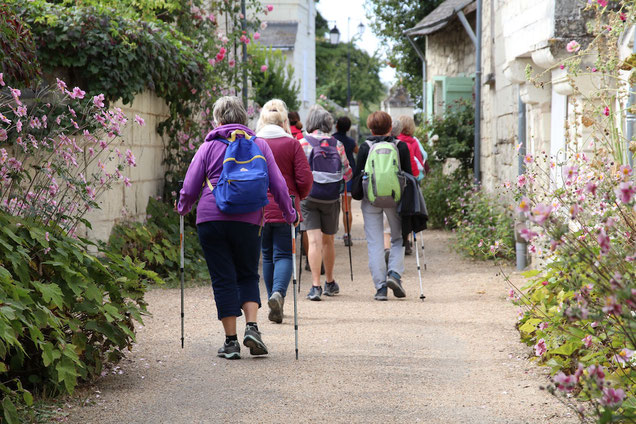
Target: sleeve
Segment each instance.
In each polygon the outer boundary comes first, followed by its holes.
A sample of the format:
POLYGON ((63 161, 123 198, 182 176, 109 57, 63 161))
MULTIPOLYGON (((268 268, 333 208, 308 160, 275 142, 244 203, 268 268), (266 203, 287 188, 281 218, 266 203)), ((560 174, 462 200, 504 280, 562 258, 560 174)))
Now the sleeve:
POLYGON ((313 183, 313 175, 306 157, 300 144, 296 143, 294 149, 294 171, 296 186, 300 200, 305 199, 310 193, 313 183))
POLYGON ((353 172, 346 155, 346 151, 344 145, 339 141, 337 141, 337 148, 340 155, 341 161, 343 165, 343 177, 345 181, 351 181, 353 172))
POLYGON ((286 222, 292 224, 296 219, 296 213, 293 207, 286 182, 276 162, 269 145, 265 142, 258 145, 265 157, 267 162, 269 181, 269 189, 280 209, 286 222))
POLYGON ((204 182, 206 177, 206 167, 204 159, 206 152, 209 150, 211 143, 203 143, 194 156, 189 166, 185 176, 183 186, 180 192, 178 205, 177 209, 179 214, 186 215, 190 210, 199 197, 204 182))
POLYGON ((398 145, 398 151, 400 159, 400 164, 403 171, 413 175, 412 166, 411 168, 410 152, 408 146, 405 142, 398 142, 397 147, 398 145))

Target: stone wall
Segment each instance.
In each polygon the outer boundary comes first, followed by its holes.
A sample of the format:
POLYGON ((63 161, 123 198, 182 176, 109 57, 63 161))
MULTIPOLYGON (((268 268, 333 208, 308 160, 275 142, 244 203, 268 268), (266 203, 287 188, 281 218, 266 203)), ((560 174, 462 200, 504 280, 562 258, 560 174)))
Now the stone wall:
POLYGON ((163 140, 156 131, 157 124, 169 117, 169 111, 164 101, 149 91, 136 96, 132 104, 126 105, 118 103, 112 107, 120 107, 130 120, 123 132, 122 141, 116 145, 124 154, 128 148, 133 152, 136 159, 136 167, 126 168, 123 174, 130 179, 131 187, 126 187, 122 181, 114 183, 111 190, 107 191, 99 200, 101 209, 92 210, 84 217, 92 224, 92 229, 80 228, 80 234, 94 240, 107 240, 113 227, 117 221, 126 218, 142 221, 145 217, 148 200, 150 196, 160 196, 163 191, 165 169, 162 163, 164 158, 164 145, 163 140), (140 126, 133 121, 136 114, 146 121, 144 126, 140 126))
MULTIPOLYGON (((444 28, 440 31, 427 36, 427 44, 425 53, 427 61, 427 81, 431 82, 435 76, 466 76, 474 74, 475 70, 475 50, 474 45, 461 23, 457 21, 444 28)), ((468 19, 474 27, 474 14, 468 19)))

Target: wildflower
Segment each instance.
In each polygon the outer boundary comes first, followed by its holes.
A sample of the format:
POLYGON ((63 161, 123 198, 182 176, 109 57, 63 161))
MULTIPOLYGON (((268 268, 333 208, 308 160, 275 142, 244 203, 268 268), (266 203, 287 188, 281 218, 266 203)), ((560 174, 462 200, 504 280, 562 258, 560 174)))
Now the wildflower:
POLYGON ((7 132, 5 129, 0 128, 0 142, 2 141, 6 141, 8 139, 7 132))
POLYGON ((610 111, 609 107, 606 106, 604 109, 603 113, 605 116, 609 116, 610 115, 610 111))
POLYGON ((1 112, 0 115, 0 120, 6 123, 7 124, 11 124, 11 120, 10 120, 4 116, 1 112))
POLYGON ((553 209, 552 205, 539 204, 534 208, 532 209, 531 216, 531 220, 538 224, 538 225, 542 225, 549 217, 553 209))
POLYGON ((126 187, 130 187, 132 185, 129 178, 124 176, 123 181, 126 187))
POLYGON ((16 89, 9 87, 11 93, 14 99, 18 105, 20 105, 22 104, 20 100, 21 92, 19 89, 16 89))
POLYGON ((535 351, 535 355, 540 357, 540 356, 544 355, 547 351, 545 340, 542 338, 538 340, 538 341, 534 347, 535 351))
POLYGON ((618 354, 614 355, 614 360, 618 363, 622 365, 624 365, 628 363, 632 357, 634 353, 634 351, 624 348, 618 353, 618 354))
POLYGON ((73 91, 71 92, 67 92, 72 99, 83 99, 86 93, 86 92, 82 90, 78 87, 74 87, 73 91))
POLYGON ((87 193, 88 196, 92 199, 94 199, 96 195, 95 190, 89 185, 87 185, 85 189, 87 193))
POLYGON ((231 68, 235 66, 235 61, 234 59, 230 59, 228 63, 229 67, 231 67, 231 68))
POLYGON ((597 0, 597 4, 601 7, 603 7, 607 6, 608 2, 608 0, 597 0))
POLYGON ((597 185, 593 182, 589 182, 586 184, 585 191, 590 193, 594 196, 596 196, 597 185))
POLYGON ((576 377, 573 375, 566 375, 562 372, 559 372, 553 379, 556 385, 558 390, 569 392, 573 390, 576 385, 577 381, 576 377))
MULTIPOLYGON (((609 387, 605 387, 603 390, 603 396, 600 402, 603 405, 610 408, 615 408, 621 405, 625 397, 625 392, 621 389, 616 389, 609 387)), ((600 4, 601 1, 602 0, 598 0, 600 4)))
POLYGON ((538 233, 532 231, 527 228, 523 228, 520 232, 520 237, 529 242, 531 241, 538 236, 538 233))
POLYGON ((481 238, 478 244, 478 247, 482 247, 484 242, 483 238, 482 240, 481 238))
POLYGON ((131 150, 129 148, 126 153, 126 162, 127 162, 129 166, 136 166, 136 163, 135 158, 131 150))
POLYGON ((22 117, 26 115, 27 114, 27 110, 26 106, 22 105, 23 106, 19 106, 16 111, 16 115, 22 117))
POLYGON ((98 96, 94 96, 93 99, 93 103, 96 107, 101 108, 102 108, 105 106, 104 101, 104 94, 99 94, 98 96))
POLYGON ((605 305, 602 309, 603 312, 608 314, 621 315, 622 311, 622 305, 618 303, 617 302, 616 296, 608 296, 605 300, 605 305))
POLYGON ((579 171, 577 166, 567 166, 563 168, 564 177, 565 175, 566 179, 566 182, 571 183, 577 179, 579 171))
POLYGON ((573 53, 579 51, 581 47, 579 43, 577 41, 573 40, 567 44, 566 49, 568 52, 573 53))
POLYGON ((67 87, 66 83, 58 78, 56 78, 57 84, 58 89, 64 93, 67 87))
POLYGON ((572 219, 576 218, 582 209, 580 205, 577 203, 575 203, 571 205, 570 210, 570 214, 572 219))
POLYGON ((267 65, 262 65, 260 69, 261 71, 262 72, 266 72, 268 68, 267 65))
POLYGON ((543 331, 544 330, 546 330, 549 326, 550 325, 546 322, 541 322, 539 325, 539 329, 543 331))
POLYGON ((140 116, 136 114, 134 119, 140 126, 144 126, 145 124, 145 123, 144 119, 140 117, 140 116))
POLYGON ((45 232, 45 239, 47 242, 50 241, 49 236, 49 232, 47 232, 49 231, 45 232))
POLYGON ((524 175, 520 175, 519 177, 518 175, 517 183, 518 187, 523 187, 526 183, 526 176, 524 175))
POLYGON ((266 29, 268 25, 267 22, 262 22, 260 26, 261 30, 265 30, 266 29))
POLYGON ((636 188, 634 188, 632 180, 628 182, 624 182, 620 183, 618 187, 615 190, 616 197, 621 200, 621 202, 626 204, 631 202, 633 198, 634 194, 636 194, 636 188))
POLYGON ((0 73, 0 86, 5 86, 5 83, 3 79, 3 73, 0 73))
POLYGON ((531 154, 530 156, 529 154, 524 156, 524 163, 527 165, 532 163, 533 162, 533 158, 531 154))
POLYGON ((523 197, 517 207, 517 212, 529 212, 530 210, 530 199, 526 197, 523 197))
POLYGON ((256 40, 258 40, 260 38, 260 34, 259 32, 255 32, 253 35, 253 39, 256 40))
POLYGON ((626 13, 622 12, 620 14, 620 20, 624 22, 627 20, 627 16, 626 13))
POLYGON ((273 5, 269 4, 266 7, 267 11, 269 12, 273 11, 273 5))

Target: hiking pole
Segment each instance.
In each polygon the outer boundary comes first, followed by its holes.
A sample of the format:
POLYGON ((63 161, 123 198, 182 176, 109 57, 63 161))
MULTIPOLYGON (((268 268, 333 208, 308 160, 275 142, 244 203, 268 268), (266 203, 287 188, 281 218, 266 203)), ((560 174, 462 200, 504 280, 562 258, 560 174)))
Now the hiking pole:
MULTIPOLYGON (((179 222, 180 232, 180 273, 181 295, 181 344, 182 350, 184 347, 184 216, 180 214, 179 215, 180 224, 179 222)), ((178 201, 180 197, 180 192, 183 186, 183 180, 179 180, 179 190, 178 201)))
POLYGON ((350 273, 351 281, 353 281, 352 257, 351 248, 351 236, 349 222, 349 210, 347 198, 347 183, 345 180, 344 186, 345 220, 345 229, 347 233, 348 243, 348 247, 350 267, 350 273))
POLYGON ((415 230, 413 233, 415 249, 416 251, 416 260, 419 279, 420 291, 420 299, 423 301, 425 298, 423 291, 422 280, 420 263, 419 254, 419 249, 417 243, 417 236, 415 230))
MULTIPOLYGON (((294 310, 294 321, 295 343, 295 352, 296 360, 298 360, 298 332, 297 309, 297 295, 296 291, 297 277, 296 250, 296 228, 292 223, 291 227, 292 249, 293 275, 293 286, 294 310)), ((295 211, 295 195, 290 195, 293 205, 295 211)), ((298 211, 296 211, 297 217, 298 220, 298 211)), ((302 246, 301 248, 301 255, 302 253, 302 246)))
MULTIPOLYGON (((298 263, 298 293, 300 293, 300 285, 302 273, 302 267, 303 269, 302 263, 303 247, 303 243, 302 241, 303 237, 303 233, 304 232, 300 231, 300 241, 301 239, 300 246, 300 257, 298 263)), ((294 249, 294 254, 296 250, 297 249, 294 249)))

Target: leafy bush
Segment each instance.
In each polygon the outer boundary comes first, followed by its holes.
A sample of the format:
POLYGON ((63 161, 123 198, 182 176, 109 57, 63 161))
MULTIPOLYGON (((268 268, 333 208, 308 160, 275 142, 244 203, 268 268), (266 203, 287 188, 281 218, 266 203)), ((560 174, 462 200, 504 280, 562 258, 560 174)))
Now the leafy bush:
POLYGON ((3 394, 2 413, 7 422, 18 422, 14 403, 19 395, 29 404, 33 398, 27 390, 72 393, 79 380, 89 380, 101 374, 105 362, 118 360, 135 339, 133 321, 141 322, 146 309, 143 297, 148 281, 158 281, 156 274, 134 263, 130 258, 105 252, 103 262, 87 253, 87 242, 74 239, 62 234, 57 227, 44 226, 32 220, 12 216, 0 211, 0 360, 1 390, 3 394))
MULTIPOLYGON (((168 284, 173 285, 179 281, 179 223, 178 216, 168 204, 150 197, 147 209, 147 219, 145 223, 131 222, 124 222, 117 225, 113 228, 107 248, 115 255, 118 251, 123 255, 131 257, 135 261, 146 262, 147 269, 154 271, 168 284)), ((191 221, 191 225, 186 225, 184 230, 185 243, 186 279, 205 280, 209 279, 206 262, 198 241, 197 231, 191 221)), ((190 213, 190 220, 194 215, 190 213)))
POLYGON ((461 170, 457 170, 453 175, 444 175, 442 171, 442 165, 438 163, 434 163, 430 172, 422 182, 422 190, 424 198, 426 202, 429 218, 428 223, 431 228, 441 228, 450 229, 454 228, 455 221, 450 218, 455 216, 459 207, 458 200, 470 187, 470 180, 466 173, 461 170))
POLYGON ((251 56, 251 66, 252 84, 255 90, 254 96, 254 100, 258 105, 262 106, 268 101, 274 98, 282 99, 286 104, 289 110, 297 110, 300 105, 298 100, 299 90, 299 84, 294 79, 294 70, 292 66, 287 63, 280 50, 273 50, 270 46, 269 48, 259 47, 252 47, 248 49, 251 56))
POLYGON ((6 4, 0 4, 0 50, 4 53, 0 58, 0 70, 3 74, 3 78, 6 83, 11 85, 15 85, 19 82, 25 81, 29 84, 40 76, 40 69, 39 64, 36 59, 36 50, 31 33, 21 20, 15 16, 14 11, 6 4))

